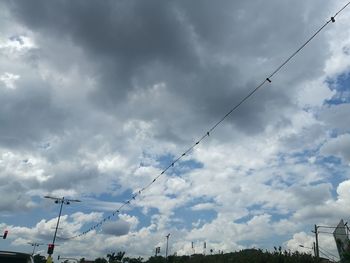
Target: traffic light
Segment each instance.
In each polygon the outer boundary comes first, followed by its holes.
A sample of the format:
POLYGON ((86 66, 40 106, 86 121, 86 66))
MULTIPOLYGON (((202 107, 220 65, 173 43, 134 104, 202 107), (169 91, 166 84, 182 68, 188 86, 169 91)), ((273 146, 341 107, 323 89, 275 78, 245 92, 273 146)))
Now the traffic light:
POLYGON ((2 235, 3 239, 6 239, 8 232, 9 231, 5 230, 3 236, 2 235))
POLYGON ((48 244, 48 248, 47 253, 50 255, 52 255, 54 250, 54 244, 48 244))

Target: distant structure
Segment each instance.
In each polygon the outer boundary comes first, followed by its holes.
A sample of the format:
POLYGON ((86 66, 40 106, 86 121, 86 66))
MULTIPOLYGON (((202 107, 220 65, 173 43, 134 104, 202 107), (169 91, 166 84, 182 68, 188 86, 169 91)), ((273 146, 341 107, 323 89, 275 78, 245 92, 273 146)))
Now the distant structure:
POLYGON ((345 253, 349 253, 350 251, 350 243, 347 232, 347 227, 342 218, 339 223, 335 229, 333 233, 339 255, 341 262, 345 262, 345 253))

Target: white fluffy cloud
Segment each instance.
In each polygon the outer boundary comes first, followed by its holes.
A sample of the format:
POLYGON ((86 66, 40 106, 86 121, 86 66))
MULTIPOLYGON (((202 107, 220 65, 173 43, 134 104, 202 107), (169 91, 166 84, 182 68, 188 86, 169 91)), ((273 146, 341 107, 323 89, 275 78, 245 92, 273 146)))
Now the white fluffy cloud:
POLYGON ((350 165, 350 134, 345 134, 339 136, 335 138, 330 139, 327 143, 322 146, 321 150, 321 154, 325 155, 326 156, 334 156, 339 158, 346 164, 350 165))
POLYGON ((311 236, 305 233, 315 224, 336 224, 341 217, 346 218, 345 208, 350 201, 348 191, 350 155, 347 94, 337 91, 346 87, 336 79, 349 71, 349 15, 344 11, 267 85, 262 88, 180 161, 158 178, 163 169, 195 142, 234 105, 271 72, 340 7, 342 3, 293 1, 282 3, 276 0, 247 2, 180 1, 172 3, 154 0, 147 4, 135 1, 125 3, 110 1, 91 3, 84 1, 50 3, 46 1, 37 0, 30 3, 17 1, 1 3, 0 20, 0 148, 0 208, 7 213, 0 217, 3 227, 12 228, 11 246, 22 247, 31 239, 50 240, 58 212, 40 199, 47 194, 83 199, 81 205, 63 211, 61 236, 69 236, 80 233, 114 212, 134 194, 146 187, 142 194, 125 207, 119 217, 75 240, 61 241, 57 251, 87 258, 103 256, 117 248, 135 256, 150 256, 156 246, 165 247, 165 235, 171 232, 171 251, 181 254, 193 253, 191 243, 201 244, 206 241, 208 249, 228 251, 256 246, 269 249, 284 244, 288 249, 298 249, 298 244, 310 245, 311 236), (328 103, 342 95, 342 104, 328 103), (18 219, 18 213, 28 218, 27 223, 18 219), (338 158, 341 163, 330 160, 329 155, 338 158))

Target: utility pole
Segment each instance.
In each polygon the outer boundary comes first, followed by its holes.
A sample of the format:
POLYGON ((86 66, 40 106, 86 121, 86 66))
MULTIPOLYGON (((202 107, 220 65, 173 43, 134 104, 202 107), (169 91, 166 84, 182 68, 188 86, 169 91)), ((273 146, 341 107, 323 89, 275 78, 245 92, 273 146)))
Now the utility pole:
POLYGON ((316 249, 315 242, 313 242, 313 249, 314 255, 316 258, 316 249))
POLYGON ((160 247, 156 247, 155 250, 155 257, 157 257, 160 252, 160 247))
POLYGON ((315 242, 316 240, 315 245, 315 257, 318 258, 319 258, 319 252, 318 237, 318 226, 315 224, 313 233, 315 233, 315 242))
MULTIPOLYGON (((54 245, 55 243, 57 232, 60 220, 61 215, 64 202, 64 197, 60 200, 61 202, 60 207, 59 214, 57 222, 55 229, 55 231, 52 244, 54 245)), ((56 199, 56 203, 58 203, 57 201, 56 199)))
POLYGON ((168 261, 168 241, 170 236, 170 232, 166 237, 167 241, 166 246, 166 261, 168 261))
POLYGON ((34 256, 35 251, 36 247, 40 247, 38 246, 43 245, 43 243, 39 243, 33 242, 35 243, 29 242, 27 243, 29 244, 34 247, 33 248, 32 255, 34 256))

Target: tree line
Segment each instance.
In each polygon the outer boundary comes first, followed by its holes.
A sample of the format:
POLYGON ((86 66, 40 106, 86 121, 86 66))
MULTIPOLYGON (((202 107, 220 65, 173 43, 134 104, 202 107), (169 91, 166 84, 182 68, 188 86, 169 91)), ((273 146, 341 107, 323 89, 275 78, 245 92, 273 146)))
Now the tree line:
MULTIPOLYGON (((144 259, 141 257, 129 257, 125 256, 125 252, 120 252, 108 254, 104 257, 97 258, 92 262, 97 263, 173 263, 308 263, 331 262, 315 258, 314 256, 305 253, 285 251, 275 248, 275 251, 272 252, 259 249, 249 249, 228 253, 224 253, 209 255, 198 254, 181 256, 173 255, 168 256, 168 259, 162 256, 152 256, 148 259, 144 259)), ((34 263, 45 263, 45 257, 37 254, 34 258, 34 263)), ((80 263, 91 262, 91 260, 88 261, 83 258, 79 260, 80 263)))

